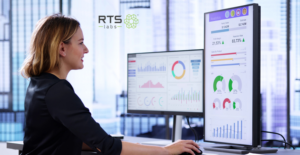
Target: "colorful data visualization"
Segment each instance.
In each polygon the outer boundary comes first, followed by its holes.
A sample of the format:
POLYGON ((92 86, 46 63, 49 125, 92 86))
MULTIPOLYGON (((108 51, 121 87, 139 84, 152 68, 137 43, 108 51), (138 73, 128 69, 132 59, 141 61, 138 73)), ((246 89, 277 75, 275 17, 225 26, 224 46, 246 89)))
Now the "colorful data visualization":
POLYGON ((196 113, 203 112, 203 59, 203 50, 193 50, 189 51, 165 52, 138 54, 128 54, 128 110, 161 111, 195 112, 196 113))
POLYGON ((252 105, 253 83, 252 79, 253 75, 253 6, 243 7, 213 12, 205 14, 205 85, 204 89, 205 93, 205 117, 206 121, 205 128, 205 139, 208 141, 228 143, 233 143, 251 145, 252 143, 252 114, 253 110, 252 105))

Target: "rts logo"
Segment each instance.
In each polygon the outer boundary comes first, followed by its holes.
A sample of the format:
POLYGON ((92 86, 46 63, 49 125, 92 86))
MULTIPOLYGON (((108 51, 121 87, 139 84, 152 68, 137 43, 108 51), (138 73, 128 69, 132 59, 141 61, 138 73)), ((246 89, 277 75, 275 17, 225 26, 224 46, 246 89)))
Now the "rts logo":
MULTIPOLYGON (((99 27, 103 27, 105 29, 115 29, 119 27, 123 27, 122 26, 118 24, 122 24, 122 22, 121 15, 115 15, 117 16, 112 15, 108 15, 106 16, 100 15, 98 18, 98 23, 100 24, 104 24, 103 26, 99 26, 99 27)), ((138 23, 139 23, 139 20, 137 19, 137 15, 133 14, 128 14, 126 17, 126 18, 124 23, 129 30, 131 28, 134 29, 136 28, 138 23)))

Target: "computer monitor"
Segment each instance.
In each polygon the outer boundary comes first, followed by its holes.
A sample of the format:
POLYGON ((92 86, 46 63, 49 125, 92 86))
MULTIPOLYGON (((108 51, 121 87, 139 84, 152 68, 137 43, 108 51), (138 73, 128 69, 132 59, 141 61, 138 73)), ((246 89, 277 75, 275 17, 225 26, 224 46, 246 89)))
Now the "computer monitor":
POLYGON ((138 53, 132 53, 128 54, 128 74, 127 87, 128 101, 127 107, 128 113, 164 114, 196 116, 203 116, 203 51, 201 48, 196 50, 188 50, 176 51, 160 52, 138 53))
POLYGON ((260 6, 257 4, 251 4, 242 6, 205 13, 204 46, 204 99, 204 141, 208 142, 232 144, 257 147, 260 143, 261 134, 260 123, 261 110, 260 105, 261 100, 260 95, 260 6))

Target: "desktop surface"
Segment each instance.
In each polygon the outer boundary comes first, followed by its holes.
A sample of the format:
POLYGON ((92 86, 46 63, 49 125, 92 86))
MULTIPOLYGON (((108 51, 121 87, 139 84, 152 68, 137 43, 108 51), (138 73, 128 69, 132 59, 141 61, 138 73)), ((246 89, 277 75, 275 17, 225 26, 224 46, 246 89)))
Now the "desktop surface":
MULTIPOLYGON (((125 136, 123 140, 121 141, 125 141, 133 143, 140 143, 142 144, 146 142, 161 141, 171 142, 171 140, 159 139, 151 138, 135 137, 125 136)), ((215 155, 232 155, 232 153, 220 152, 210 151, 203 149, 205 148, 203 147, 225 146, 221 144, 205 143, 199 143, 200 148, 203 152, 203 155, 207 154, 207 155, 211 154, 210 155, 214 154, 215 155)), ((283 149, 279 149, 277 153, 269 153, 266 155, 298 155, 300 154, 300 150, 283 149)), ((21 152, 23 147, 23 141, 15 141, 11 142, 7 142, 7 148, 11 149, 18 150, 21 152)), ((94 152, 84 151, 83 150, 81 155, 93 155, 96 153, 94 152)))

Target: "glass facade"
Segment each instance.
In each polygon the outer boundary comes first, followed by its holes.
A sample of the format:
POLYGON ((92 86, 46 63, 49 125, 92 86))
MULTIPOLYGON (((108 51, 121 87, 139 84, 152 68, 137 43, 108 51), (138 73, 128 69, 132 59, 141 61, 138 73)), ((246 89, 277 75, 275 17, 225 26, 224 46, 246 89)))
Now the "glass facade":
MULTIPOLYGON (((23 140, 24 116, 24 102, 26 91, 29 81, 21 76, 19 70, 22 65, 28 51, 32 32, 37 21, 45 16, 54 14, 59 12, 59 0, 44 0, 46 1, 34 0, 29 1, 21 0, 13 0, 9 1, 5 0, 1 0, 1 17, 0 25, 1 23, 0 42, 1 53, 0 60, 2 63, 0 69, 1 74, 0 93, 0 141, 10 141, 23 140), (11 10, 11 18, 9 12, 10 8, 11 10), (9 99, 10 95, 12 99, 9 99)), ((68 8, 68 1, 64 0, 62 5, 68 8)))
POLYGON ((296 0, 291 0, 291 20, 290 29, 291 35, 290 42, 291 40, 290 59, 290 91, 290 134, 291 140, 293 145, 298 146, 300 146, 300 2, 296 0))

